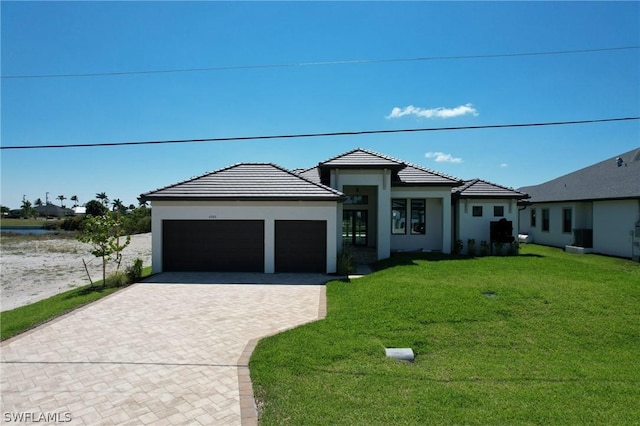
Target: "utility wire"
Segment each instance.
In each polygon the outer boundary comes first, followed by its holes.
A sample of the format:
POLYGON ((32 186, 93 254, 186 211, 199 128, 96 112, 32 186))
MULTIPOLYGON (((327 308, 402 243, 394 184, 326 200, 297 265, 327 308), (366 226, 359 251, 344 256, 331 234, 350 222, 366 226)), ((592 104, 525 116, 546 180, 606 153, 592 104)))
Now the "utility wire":
POLYGON ((640 116, 633 117, 615 118, 571 121, 509 124, 449 127, 403 129, 372 130, 343 132, 313 133, 303 134, 270 135, 216 138, 172 140, 144 141, 76 144, 19 146, 0 146, 1 150, 57 149, 68 148, 107 147, 120 146, 151 145, 213 142, 257 140, 280 139, 289 139, 323 137, 348 136, 379 134, 406 133, 415 132, 446 131, 509 128, 553 126, 585 124, 609 122, 617 122, 635 120, 640 120, 640 116))
POLYGON ((489 54, 479 55, 438 56, 388 59, 373 59, 311 62, 233 66, 179 69, 135 71, 89 73, 64 74, 18 75, 11 75, 1 76, 2 79, 28 79, 51 78, 90 77, 107 76, 117 76, 151 74, 198 72, 222 71, 235 70, 248 70, 278 68, 303 67, 334 65, 364 64, 406 62, 450 60, 484 59, 491 58, 537 56, 588 53, 637 49, 640 49, 640 46, 627 46, 625 47, 617 47, 593 49, 550 51, 522 53, 489 54))

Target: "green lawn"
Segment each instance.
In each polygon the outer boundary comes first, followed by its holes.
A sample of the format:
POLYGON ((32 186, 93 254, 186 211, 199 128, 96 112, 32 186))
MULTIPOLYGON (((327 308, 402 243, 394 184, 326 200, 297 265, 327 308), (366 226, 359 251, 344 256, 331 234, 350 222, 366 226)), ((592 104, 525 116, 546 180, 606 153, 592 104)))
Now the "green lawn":
POLYGON ((249 363, 255 395, 260 405, 262 425, 355 424, 415 425, 420 424, 640 424, 640 265, 629 261, 592 255, 570 255, 553 248, 531 245, 524 247, 518 257, 453 258, 412 255, 393 257, 378 273, 347 283, 338 281, 327 284, 328 318, 260 341, 249 363), (413 347, 417 360, 412 364, 384 357, 384 347, 413 347))
POLYGON ((3 226, 12 226, 16 227, 25 226, 42 226, 47 223, 53 221, 48 221, 43 218, 31 218, 27 219, 21 218, 16 219, 14 218, 8 219, 10 218, 4 218, 0 220, 0 224, 3 226))
MULTIPOLYGON (((25 306, 6 311, 0 312, 0 340, 4 340, 23 332, 68 312, 109 295, 123 288, 117 287, 100 288, 102 281, 98 281, 95 288, 91 289, 87 286, 77 288, 25 306)), ((143 269, 142 278, 151 275, 151 267, 147 267, 143 269)))

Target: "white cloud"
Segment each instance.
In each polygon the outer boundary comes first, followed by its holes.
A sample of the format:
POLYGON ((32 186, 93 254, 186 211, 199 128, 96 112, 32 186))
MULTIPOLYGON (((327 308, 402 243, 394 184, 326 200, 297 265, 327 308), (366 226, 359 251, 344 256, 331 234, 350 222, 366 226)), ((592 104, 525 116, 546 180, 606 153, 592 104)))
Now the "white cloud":
POLYGON ((501 168, 505 168, 509 166, 508 165, 507 163, 501 163, 500 166, 501 168))
POLYGON ((394 107, 391 112, 386 118, 388 119, 395 118, 399 118, 408 115, 413 115, 422 118, 441 118, 443 119, 456 117, 470 114, 476 116, 479 114, 470 102, 469 103, 452 108, 446 108, 442 107, 426 109, 410 105, 404 108, 394 107))
POLYGON ((425 155, 426 158, 433 159, 437 162, 457 163, 461 163, 463 162, 462 158, 454 157, 450 154, 445 153, 441 152, 427 152, 425 155))

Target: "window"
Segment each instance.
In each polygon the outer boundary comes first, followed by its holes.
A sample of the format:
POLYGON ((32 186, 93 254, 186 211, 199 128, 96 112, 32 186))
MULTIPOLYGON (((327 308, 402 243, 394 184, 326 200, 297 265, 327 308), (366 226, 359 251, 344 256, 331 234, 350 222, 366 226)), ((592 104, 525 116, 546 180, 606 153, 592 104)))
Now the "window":
POLYGON ((544 231, 548 232, 550 228, 550 222, 549 209, 542 209, 542 231, 544 231))
POLYGON ((503 217, 504 215, 504 206, 494 206, 493 209, 494 213, 492 214, 496 217, 503 217))
POLYGON ((572 231, 572 209, 570 208, 564 208, 563 211, 563 233, 571 233, 572 231))
POLYGON ((368 203, 368 196, 366 195, 347 195, 347 197, 345 201, 344 200, 344 204, 358 204, 367 205, 368 203))
POLYGON ((483 215, 483 207, 481 206, 473 206, 472 209, 472 216, 475 217, 482 217, 483 215))
POLYGON ((392 199, 392 234, 406 234, 406 226, 407 204, 407 199, 392 199))
POLYGON ((411 234, 425 234, 425 199, 411 199, 411 234))
POLYGON ((536 226, 536 209, 534 208, 532 208, 530 214, 530 226, 533 228, 537 227, 536 226))

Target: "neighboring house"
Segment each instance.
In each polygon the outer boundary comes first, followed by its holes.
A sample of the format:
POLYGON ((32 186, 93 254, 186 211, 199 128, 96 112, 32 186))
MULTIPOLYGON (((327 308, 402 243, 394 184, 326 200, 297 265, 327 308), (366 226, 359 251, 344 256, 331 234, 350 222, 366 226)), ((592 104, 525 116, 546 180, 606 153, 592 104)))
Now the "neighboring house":
POLYGON ((525 209, 520 212, 520 232, 529 234, 534 243, 560 247, 573 246, 582 247, 597 253, 635 259, 640 255, 640 147, 628 152, 539 185, 520 188, 522 192, 527 192, 531 197, 525 209))
MULTIPOLYGON (((454 239, 462 242, 464 246, 463 252, 467 252, 469 239, 475 240, 477 250, 483 241, 490 246, 491 242, 499 239, 497 231, 500 227, 500 223, 506 221, 509 229, 508 236, 514 236, 513 231, 518 231, 518 201, 528 198, 527 194, 519 191, 479 179, 473 179, 466 182, 462 185, 453 189, 452 195, 454 203, 454 239), (491 231, 493 225, 494 231, 493 239, 491 231)), ((508 245, 510 241, 500 241, 508 245)))
POLYGON ((62 217, 75 215, 73 209, 65 208, 50 203, 48 204, 34 207, 35 211, 37 212, 39 216, 48 217, 62 217))
MULTIPOLYGON (((140 200, 152 202, 152 257, 153 271, 199 271, 316 272, 331 273, 336 271, 336 258, 345 245, 370 248, 378 259, 383 259, 400 250, 422 250, 448 253, 452 252, 454 203, 472 202, 472 189, 458 194, 452 204, 452 191, 465 182, 453 177, 368 150, 356 149, 322 162, 312 168, 290 171, 273 164, 239 164, 141 195, 140 200)), ((505 217, 512 218, 516 200, 522 198, 522 193, 483 182, 484 192, 479 193, 481 203, 493 201, 493 205, 503 204, 505 217), (498 196, 488 188, 500 188, 498 196)), ((460 233, 475 226, 460 223, 471 220, 460 214, 459 238, 468 238, 460 233)))

